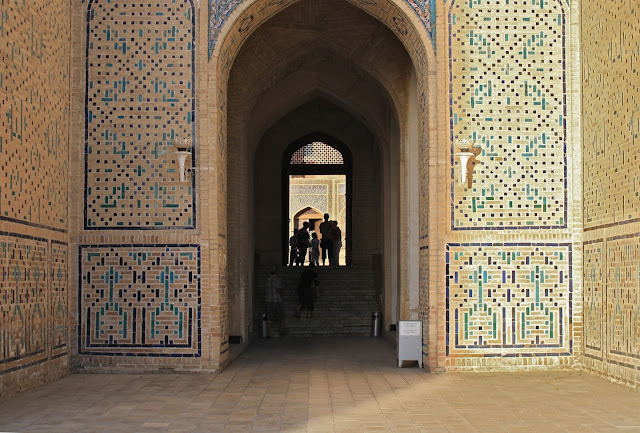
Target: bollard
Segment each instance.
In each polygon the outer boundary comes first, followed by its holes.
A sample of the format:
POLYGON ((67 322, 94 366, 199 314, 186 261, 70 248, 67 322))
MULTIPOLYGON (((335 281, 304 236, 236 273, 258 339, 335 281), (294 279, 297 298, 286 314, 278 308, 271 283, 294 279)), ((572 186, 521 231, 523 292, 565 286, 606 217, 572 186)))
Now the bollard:
POLYGON ((381 337, 382 333, 382 324, 383 322, 382 317, 382 313, 380 312, 372 312, 371 325, 371 331, 370 336, 373 337, 381 337))

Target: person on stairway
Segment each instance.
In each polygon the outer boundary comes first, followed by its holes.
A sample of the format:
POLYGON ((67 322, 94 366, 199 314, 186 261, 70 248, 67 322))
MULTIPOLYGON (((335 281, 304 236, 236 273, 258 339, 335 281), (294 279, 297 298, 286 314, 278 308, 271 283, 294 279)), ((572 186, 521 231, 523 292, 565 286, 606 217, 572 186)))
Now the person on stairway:
POLYGON ((301 274, 297 289, 298 291, 299 302, 296 311, 296 317, 300 319, 302 310, 306 310, 308 319, 311 319, 314 308, 314 300, 318 295, 319 291, 318 276, 314 269, 315 267, 315 262, 310 262, 308 267, 301 274))
POLYGON ((279 322, 279 332, 281 336, 286 335, 285 320, 286 316, 282 300, 282 296, 284 289, 284 285, 282 279, 277 274, 277 267, 273 266, 269 271, 269 276, 266 282, 266 300, 265 298, 267 309, 267 338, 272 338, 271 323, 274 322, 279 322))

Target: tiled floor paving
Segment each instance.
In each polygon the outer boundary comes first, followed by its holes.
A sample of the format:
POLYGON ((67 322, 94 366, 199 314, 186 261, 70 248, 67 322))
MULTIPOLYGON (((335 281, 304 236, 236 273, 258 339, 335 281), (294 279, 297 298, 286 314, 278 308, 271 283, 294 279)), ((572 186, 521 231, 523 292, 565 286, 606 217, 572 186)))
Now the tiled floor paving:
POLYGON ((505 373, 426 374, 420 368, 395 368, 395 348, 386 341, 370 338, 286 338, 259 341, 220 374, 75 374, 23 394, 0 405, 0 431, 29 432, 413 432, 640 432, 640 394, 596 377, 576 371, 505 373))

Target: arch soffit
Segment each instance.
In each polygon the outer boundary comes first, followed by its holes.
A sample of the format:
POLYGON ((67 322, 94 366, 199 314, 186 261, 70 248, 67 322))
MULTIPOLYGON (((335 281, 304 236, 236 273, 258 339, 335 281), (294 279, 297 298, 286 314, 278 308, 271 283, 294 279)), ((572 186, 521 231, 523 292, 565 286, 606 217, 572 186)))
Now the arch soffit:
MULTIPOLYGON (((376 143, 379 147, 385 141, 386 135, 374 117, 363 105, 355 104, 338 97, 333 93, 324 88, 307 88, 302 92, 295 95, 290 99, 280 98, 278 100, 281 104, 274 110, 263 110, 268 116, 261 122, 257 124, 252 122, 252 124, 256 125, 255 134, 248 138, 249 144, 255 152, 264 134, 282 118, 304 104, 315 99, 324 99, 332 103, 346 112, 357 117, 372 134, 375 138, 376 143)), ((396 116, 395 122, 400 122, 396 116)))
POLYGON ((293 74, 313 65, 320 58, 339 67, 344 71, 350 73, 353 77, 364 76, 374 79, 371 81, 379 83, 386 92, 386 96, 391 100, 397 113, 402 113, 405 103, 400 95, 405 89, 398 89, 379 69, 374 67, 369 63, 360 59, 355 59, 347 54, 321 43, 321 44, 304 45, 303 50, 295 49, 284 57, 286 61, 275 65, 271 65, 269 71, 270 76, 275 77, 276 85, 263 89, 264 85, 258 80, 250 80, 239 90, 245 100, 256 100, 262 97, 265 93, 278 87, 292 75, 292 70, 297 69, 293 74), (292 68, 296 65, 301 65, 300 67, 292 68))
MULTIPOLYGON (((220 86, 226 86, 231 68, 234 60, 244 42, 261 25, 275 15, 299 0, 232 0, 234 10, 225 21, 217 35, 214 46, 209 48, 210 54, 210 60, 217 59, 217 77, 220 86)), ((435 67, 435 52, 431 37, 425 26, 412 7, 402 0, 344 0, 363 10, 383 23, 396 35, 408 52, 418 76, 425 74, 428 67, 435 67)))
MULTIPOLYGON (((251 136, 247 137, 250 143, 258 141, 264 132, 272 126, 283 116, 307 102, 318 97, 328 100, 344 110, 359 117, 370 130, 378 137, 386 137, 381 122, 385 119, 377 119, 369 104, 358 103, 357 97, 349 98, 340 97, 344 94, 334 85, 317 82, 310 86, 297 83, 298 87, 290 87, 297 85, 283 80, 282 82, 259 95, 247 95, 248 100, 255 101, 254 105, 247 108, 246 112, 240 115, 239 122, 244 125, 249 119, 254 126, 251 130, 251 136), (278 98, 271 98, 272 94, 277 94, 278 98), (262 117, 261 113, 266 113, 262 117)), ((384 78, 369 75, 371 88, 392 107, 395 115, 395 122, 401 125, 403 112, 403 101, 394 88, 384 78)), ((354 77, 368 71, 356 71, 352 72, 354 77)), ((287 70, 287 65, 279 65, 283 70, 287 70)))

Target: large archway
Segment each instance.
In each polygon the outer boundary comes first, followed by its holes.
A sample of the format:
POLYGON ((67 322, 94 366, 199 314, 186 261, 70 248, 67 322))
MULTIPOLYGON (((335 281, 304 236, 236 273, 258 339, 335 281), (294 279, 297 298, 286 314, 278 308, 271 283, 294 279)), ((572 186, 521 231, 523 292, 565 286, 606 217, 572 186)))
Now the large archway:
MULTIPOLYGON (((312 131, 328 132, 344 142, 360 143, 365 136, 371 169, 368 185, 360 193, 354 188, 354 209, 359 208, 358 199, 374 203, 369 233, 360 249, 354 240, 353 251, 362 253, 353 263, 365 264, 374 278, 387 330, 401 318, 418 318, 422 311, 419 307, 419 250, 412 240, 426 242, 426 206, 419 208, 418 185, 419 171, 426 172, 426 164, 418 164, 419 143, 426 140, 426 116, 419 114, 427 108, 426 83, 426 52, 431 46, 417 41, 429 39, 409 24, 410 19, 390 3, 386 5, 399 13, 384 19, 396 24, 392 29, 348 2, 337 0, 318 4, 302 1, 267 17, 256 14, 255 3, 243 11, 238 22, 250 23, 250 29, 238 28, 241 37, 233 33, 222 39, 212 55, 218 60, 217 88, 214 99, 219 107, 218 126, 220 145, 219 168, 227 176, 219 182, 220 193, 227 197, 226 213, 219 214, 219 230, 225 237, 226 248, 219 248, 220 260, 225 260, 228 295, 228 331, 238 341, 246 341, 256 334, 257 315, 255 285, 264 266, 282 262, 282 249, 261 251, 260 242, 281 245, 290 233, 265 230, 272 242, 255 236, 256 227, 281 227, 283 215, 259 211, 262 201, 282 203, 281 193, 258 194, 255 187, 270 183, 258 170, 251 169, 254 159, 257 166, 269 166, 264 154, 283 154, 263 144, 277 141, 281 147, 312 131), (421 208, 420 223, 411 224, 410 212, 417 213, 421 208), (329 129, 318 127, 318 118, 322 116, 329 129), (254 214, 267 219, 259 222, 253 220, 254 214)), ((353 236, 355 241, 360 226, 355 224, 353 236)))

